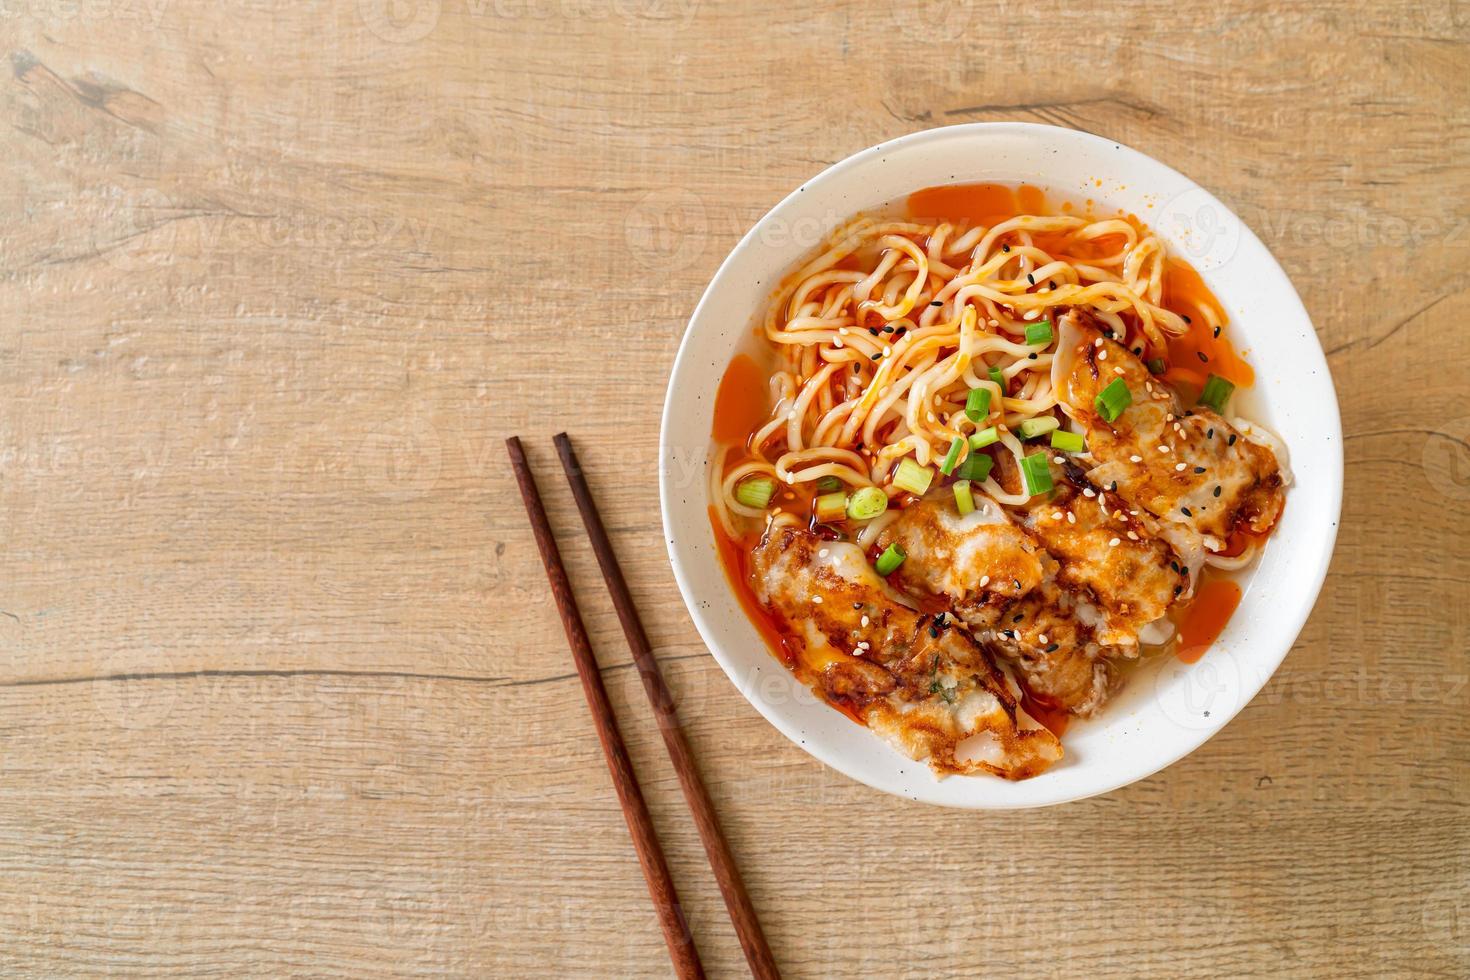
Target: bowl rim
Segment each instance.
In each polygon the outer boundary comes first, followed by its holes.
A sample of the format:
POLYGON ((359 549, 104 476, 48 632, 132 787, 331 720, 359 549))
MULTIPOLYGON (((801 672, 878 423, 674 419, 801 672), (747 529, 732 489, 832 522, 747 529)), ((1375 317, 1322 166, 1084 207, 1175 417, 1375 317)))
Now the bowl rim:
MULTIPOLYGON (((972 122, 917 131, 864 148, 832 164, 796 187, 762 215, 732 248, 715 271, 686 323, 670 372, 660 423, 659 454, 660 513, 667 551, 682 600, 704 644, 741 696, 786 738, 820 762, 869 787, 905 799, 961 809, 1021 809, 1051 806, 1104 794, 1148 778, 1188 756, 1229 724, 1264 688, 1292 648, 1316 606, 1335 548, 1342 502, 1343 470, 1340 410, 1329 367, 1314 325, 1294 285, 1269 249, 1243 220, 1198 183, 1153 157, 1117 141, 1079 130, 1025 122, 972 122), (1309 568, 1303 568, 1299 556, 1294 556, 1295 577, 1308 583, 1303 599, 1286 615, 1275 632, 1280 638, 1279 653, 1260 662, 1260 677, 1245 682, 1238 702, 1211 724, 1187 731, 1163 760, 1145 771, 1132 771, 1079 792, 1063 792, 1033 800, 995 800, 980 794, 959 800, 896 788, 877 777, 873 767, 857 767, 817 739, 804 738, 766 700, 746 690, 731 659, 723 652, 679 552, 671 469, 667 464, 673 453, 670 436, 678 381, 696 355, 691 342, 719 284, 774 219, 811 189, 831 182, 847 172, 872 165, 892 153, 926 143, 953 140, 961 143, 983 132, 1079 141, 1114 150, 1173 177, 1202 203, 1217 208, 1238 223, 1241 243, 1257 250, 1278 274, 1310 335, 1309 363, 1297 367, 1321 372, 1331 396, 1318 423, 1336 458, 1329 472, 1314 470, 1311 477, 1327 494, 1328 510, 1319 515, 1326 525, 1322 547, 1309 568)), ((1044 774, 1024 782, 1034 784, 1046 779, 1044 774)), ((875 748, 888 746, 874 734, 875 748)), ((948 779, 984 779, 988 777, 952 776, 948 779)))

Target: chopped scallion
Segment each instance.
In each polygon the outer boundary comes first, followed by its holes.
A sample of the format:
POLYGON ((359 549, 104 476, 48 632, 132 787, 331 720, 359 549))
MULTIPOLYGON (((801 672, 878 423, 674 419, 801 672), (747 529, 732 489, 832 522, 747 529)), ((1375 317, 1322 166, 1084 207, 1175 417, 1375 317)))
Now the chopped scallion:
POLYGON ((1018 432, 1023 439, 1031 439, 1059 428, 1060 422, 1053 416, 1040 416, 1023 420, 1018 427, 1018 432))
POLYGON ((989 388, 980 387, 971 389, 966 398, 965 413, 971 421, 978 422, 985 418, 989 415, 991 400, 991 393, 989 388))
POLYGON ((1043 452, 1024 457, 1021 462, 1021 468, 1027 491, 1032 496, 1051 491, 1054 485, 1049 466, 1047 454, 1043 452))
POLYGON ((1231 382, 1212 373, 1208 377, 1199 399, 1199 404, 1204 405, 1218 412, 1223 412, 1225 404, 1229 399, 1235 390, 1235 385, 1231 382))
POLYGON ((1005 378, 999 368, 993 367, 988 369, 988 376, 1000 389, 1003 394, 1006 392, 1007 386, 1005 378))
POLYGON ((978 431, 970 437, 970 449, 980 449, 998 442, 1000 437, 998 427, 993 425, 978 431))
POLYGON ((929 468, 918 463, 912 457, 905 457, 900 462, 893 479, 894 485, 900 489, 921 496, 926 493, 932 481, 933 473, 929 468))
POLYGON ((959 480, 952 485, 958 513, 962 516, 966 515, 974 511, 975 507, 970 482, 966 480, 959 480))
POLYGON ((1025 341, 1028 346, 1034 346, 1038 345, 1045 346, 1050 344, 1053 339, 1052 323, 1048 318, 1027 324, 1025 334, 1025 341))
POLYGON ((993 460, 989 455, 979 452, 972 452, 956 470, 954 475, 963 480, 974 482, 982 482, 987 479, 993 466, 993 460))
POLYGON ((880 576, 890 575, 903 563, 907 556, 903 548, 895 543, 890 545, 879 557, 875 565, 876 570, 880 576))
POLYGON ((1116 378, 1095 398, 1095 406, 1099 415, 1106 421, 1110 423, 1115 421, 1132 402, 1131 392, 1122 378, 1116 378))
POLYGON ((952 473, 966 445, 966 440, 962 438, 954 438, 940 467, 940 472, 947 476, 952 473))
POLYGON ((886 511, 889 499, 884 491, 876 487, 865 487, 854 492, 848 500, 846 511, 848 517, 857 520, 868 520, 878 517, 886 511))
POLYGON ((827 494, 842 490, 843 486, 842 481, 838 478, 830 475, 822 477, 816 481, 815 488, 818 493, 827 494))
POLYGON ((748 507, 759 509, 764 509, 769 505, 776 491, 777 483, 775 479, 770 477, 751 477, 740 482, 735 489, 735 497, 738 502, 748 507))
POLYGON ((842 520, 846 515, 848 495, 840 490, 835 492, 824 494, 817 497, 814 503, 814 513, 819 523, 828 523, 842 520))
POLYGON ((1085 441, 1083 435, 1079 433, 1059 429, 1052 432, 1050 442, 1052 448, 1069 453, 1080 453, 1085 451, 1085 441))

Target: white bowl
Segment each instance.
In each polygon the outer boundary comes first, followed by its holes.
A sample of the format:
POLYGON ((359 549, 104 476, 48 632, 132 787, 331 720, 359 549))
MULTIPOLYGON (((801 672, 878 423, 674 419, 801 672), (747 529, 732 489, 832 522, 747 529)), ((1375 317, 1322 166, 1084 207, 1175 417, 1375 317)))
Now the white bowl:
POLYGON ((930 803, 971 808, 1009 808, 1049 805, 1103 793, 1143 778, 1182 758, 1223 727, 1266 683, 1295 641, 1320 591, 1335 540, 1342 490, 1342 448, 1338 408, 1326 361, 1308 316, 1284 272, 1256 236, 1217 199, 1179 173, 1137 151, 1090 134, 1033 124, 987 122, 923 131, 859 152, 822 172, 780 202, 747 233, 717 271, 690 321, 673 368, 663 414, 660 451, 662 517, 675 576, 695 624, 714 656, 745 697, 782 733, 824 763, 879 790, 930 803), (1296 483, 1288 493, 1286 510, 1260 560, 1240 578, 1245 595, 1225 631, 1197 664, 1159 661, 1139 671, 1094 720, 1074 724, 1064 737, 1065 759, 1044 774, 1020 783, 984 776, 936 778, 924 763, 911 761, 819 699, 777 662, 736 601, 717 557, 708 513, 713 397, 732 354, 759 346, 754 330, 775 285, 841 221, 929 185, 979 182, 1032 183, 1069 198, 1093 198, 1100 214, 1120 208, 1137 214, 1197 269, 1228 312, 1231 335, 1256 371, 1257 382, 1241 412, 1279 432, 1289 450, 1296 483))

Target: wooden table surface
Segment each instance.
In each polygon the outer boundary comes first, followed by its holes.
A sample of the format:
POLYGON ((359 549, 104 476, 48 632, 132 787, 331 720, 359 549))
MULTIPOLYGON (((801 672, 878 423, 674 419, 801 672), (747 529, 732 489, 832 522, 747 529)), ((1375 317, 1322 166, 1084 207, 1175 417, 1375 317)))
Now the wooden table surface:
POLYGON ((1470 16, 1464 2, 1128 2, 1087 7, 743 3, 690 0, 4 0, 0 39, 13 69, 0 84, 0 842, 0 974, 667 976, 669 965, 501 447, 511 432, 527 438, 654 815, 711 975, 741 976, 745 967, 548 444, 565 427, 577 440, 777 958, 789 976, 1466 975, 1470 970, 1470 371, 1465 309, 1470 248, 1470 16), (1328 352, 1346 426, 1347 488, 1337 552, 1316 612, 1276 678, 1224 732, 1168 771, 1098 799, 1030 813, 953 813, 887 798, 822 767, 760 719, 705 652, 679 600, 660 535, 655 448, 664 386, 687 316, 719 261, 754 219, 800 181, 863 146, 933 125, 1014 118, 1101 132, 1179 167, 1220 196, 1260 234, 1296 282, 1328 352))

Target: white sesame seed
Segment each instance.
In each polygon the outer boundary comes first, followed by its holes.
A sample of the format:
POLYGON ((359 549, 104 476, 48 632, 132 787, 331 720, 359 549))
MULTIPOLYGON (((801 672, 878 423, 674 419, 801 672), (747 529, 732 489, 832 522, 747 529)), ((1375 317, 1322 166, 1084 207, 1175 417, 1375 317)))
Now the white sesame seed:
POLYGON ((1122 376, 1125 372, 1122 367, 1114 367, 1115 374, 1122 376))
POLYGON ((1059 465, 1065 464, 1065 458, 1059 455, 1054 457, 1053 458, 1053 462, 1059 465))
POLYGON ((1053 520, 1059 521, 1063 519, 1063 513, 1060 511, 1056 511, 1051 515, 1053 520))
POLYGON ((1181 463, 1176 464, 1175 469, 1177 471, 1182 471, 1187 468, 1185 463, 1181 462, 1181 463))
POLYGON ((1127 536, 1130 540, 1135 541, 1139 541, 1139 536, 1131 530, 1127 532, 1127 536))
POLYGON ((1068 510, 1067 515, 1067 519, 1070 524, 1076 524, 1076 514, 1068 510))
POLYGON ((1171 413, 1166 414, 1166 421, 1172 422, 1175 421, 1175 416, 1171 413))
POLYGON ((1103 340, 1100 336, 1094 340, 1093 346, 1096 348, 1101 348, 1103 345, 1103 340))
POLYGON ((1089 487, 1088 488, 1084 488, 1083 492, 1084 496, 1088 498, 1092 498, 1096 496, 1096 491, 1089 487))
POLYGON ((1166 445, 1160 445, 1157 450, 1161 453, 1166 454, 1170 452, 1170 448, 1166 445))
POLYGON ((822 558, 828 557, 829 553, 829 549, 819 549, 818 555, 822 558))
POLYGON ((1098 353, 1097 360, 1100 361, 1105 361, 1107 357, 1107 350, 1103 350, 1098 353))
POLYGON ((1120 540, 1118 537, 1114 537, 1109 540, 1109 547, 1115 547, 1120 544, 1120 540))
POLYGON ((1047 634, 1039 634, 1038 639, 1041 644, 1046 644, 1049 642, 1047 634))
POLYGON ((1138 463, 1142 462, 1142 457, 1139 455, 1130 455, 1130 461, 1134 463, 1138 463))
POLYGON ((813 604, 822 604, 823 600, 821 596, 813 596, 811 600, 813 604))
POLYGON ((982 577, 979 583, 979 587, 984 587, 989 584, 990 580, 990 575, 986 575, 982 577))
POLYGON ((870 625, 870 616, 864 615, 861 619, 860 624, 862 627, 866 627, 870 625))
POLYGON ((849 329, 846 327, 840 327, 838 333, 845 336, 849 333, 849 329))

